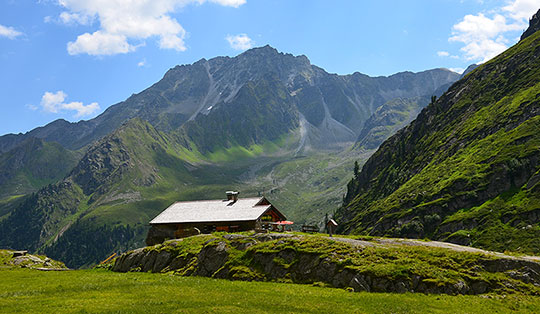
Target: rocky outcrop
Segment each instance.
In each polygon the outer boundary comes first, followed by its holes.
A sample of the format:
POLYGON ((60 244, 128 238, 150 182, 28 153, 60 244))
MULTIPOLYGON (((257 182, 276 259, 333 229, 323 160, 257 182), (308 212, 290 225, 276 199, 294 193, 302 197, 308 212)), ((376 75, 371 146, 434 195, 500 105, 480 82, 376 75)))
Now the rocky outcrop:
POLYGON ((192 275, 237 280, 277 281, 299 283, 322 283, 338 288, 348 288, 357 291, 382 292, 411 292, 457 294, 480 294, 496 290, 512 291, 517 290, 533 293, 540 291, 540 259, 515 257, 446 243, 406 240, 375 239, 364 241, 347 238, 326 238, 318 236, 303 236, 287 234, 256 234, 251 236, 231 234, 223 236, 202 235, 178 240, 172 240, 160 245, 138 249, 121 255, 112 266, 113 271, 171 272, 186 276, 192 275), (445 265, 440 256, 456 261, 468 259, 467 265, 457 268, 455 264, 445 265), (417 254, 427 259, 430 266, 419 260, 417 265, 413 260, 417 254), (401 253, 407 254, 408 264, 401 264, 401 253), (433 271, 427 271, 431 268, 440 267, 436 276, 433 271), (374 263, 371 257, 379 255, 384 258, 376 258, 374 263))
POLYGON ((44 256, 29 254, 25 251, 0 250, 0 268, 4 267, 13 268, 25 268, 41 270, 69 270, 63 263, 49 258, 44 256))
POLYGON ((527 30, 522 34, 521 39, 522 40, 528 37, 533 34, 537 31, 540 30, 540 10, 535 14, 533 16, 529 22, 529 26, 527 30))
POLYGON ((161 243, 166 239, 171 239, 175 238, 175 233, 177 229, 176 225, 152 225, 149 230, 146 239, 146 245, 152 246, 161 243))

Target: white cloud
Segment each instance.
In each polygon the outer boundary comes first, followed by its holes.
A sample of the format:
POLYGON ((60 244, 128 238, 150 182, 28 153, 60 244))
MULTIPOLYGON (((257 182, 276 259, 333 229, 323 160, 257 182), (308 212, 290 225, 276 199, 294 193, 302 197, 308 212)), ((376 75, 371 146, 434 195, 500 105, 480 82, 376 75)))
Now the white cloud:
POLYGON ((19 36, 23 35, 23 33, 16 30, 12 27, 8 27, 6 26, 0 25, 0 37, 6 37, 10 39, 14 39, 19 36))
POLYGON ((253 41, 246 35, 248 34, 240 34, 232 36, 228 34, 225 38, 229 43, 231 47, 232 48, 236 50, 245 50, 250 49, 253 45, 253 41))
POLYGON ((64 23, 90 24, 95 20, 99 21, 100 29, 91 34, 87 33, 78 36, 74 42, 68 43, 68 53, 73 54, 108 55, 132 52, 138 47, 133 44, 134 40, 140 42, 152 37, 158 37, 160 48, 181 51, 186 50, 184 40, 186 32, 176 19, 172 18, 170 14, 191 3, 200 5, 209 2, 224 6, 239 7, 247 0, 58 0, 59 4, 67 10, 59 16, 64 23))
POLYGON ((449 52, 445 51, 438 51, 437 54, 438 56, 443 57, 448 57, 450 55, 449 52))
POLYGON ((143 60, 137 63, 138 68, 139 67, 142 67, 146 65, 146 59, 143 59, 143 60))
POLYGON ((95 102, 91 103, 90 104, 85 106, 82 102, 72 102, 70 103, 62 104, 63 109, 69 110, 73 110, 77 112, 75 116, 76 117, 88 116, 91 115, 96 112, 100 109, 99 105, 95 102))
POLYGON ((466 70, 463 68, 456 67, 458 68, 449 68, 449 70, 460 74, 464 74, 462 73, 466 70))
MULTIPOLYGON (((85 106, 82 102, 74 102, 66 103, 64 102, 68 95, 62 91, 57 91, 56 93, 46 92, 42 97, 41 101, 41 105, 44 111, 52 113, 56 113, 67 110, 76 111, 75 117, 78 118, 84 116, 88 116, 100 110, 99 104, 95 102, 85 106)), ((29 108, 33 110, 31 106, 29 108)))
MULTIPOLYGON (((212 0, 209 2, 213 2, 224 6, 231 6, 236 8, 246 3, 246 0, 212 0)), ((205 1, 203 0, 198 0, 199 3, 203 3, 205 1)))
POLYGON ((60 107, 59 105, 63 103, 63 102, 67 96, 63 91, 58 91, 57 93, 45 92, 45 93, 42 97, 41 104, 43 108, 43 110, 49 112, 56 113, 59 111, 60 107))
POLYGON ((506 49, 508 41, 503 35, 505 32, 518 30, 522 29, 520 25, 513 23, 509 24, 504 16, 497 14, 492 18, 487 17, 480 12, 478 15, 466 15, 462 21, 453 26, 453 36, 448 39, 452 42, 460 42, 466 45, 460 49, 465 53, 465 59, 470 60, 478 60, 485 62, 497 55, 506 49))
POLYGON ((449 39, 450 42, 459 42, 465 45, 461 49, 466 60, 473 60, 481 62, 485 62, 507 49, 513 40, 507 38, 508 34, 513 32, 522 31, 527 27, 527 20, 535 13, 538 8, 537 0, 515 0, 508 1, 506 6, 497 8, 487 14, 479 13, 475 15, 466 15, 463 20, 453 26, 452 36, 449 39))
POLYGON ((131 52, 136 48, 128 43, 126 36, 100 32, 102 31, 97 31, 92 34, 86 33, 78 36, 76 42, 69 42, 67 45, 67 50, 70 55, 75 55, 83 53, 86 53, 90 55, 111 55, 131 52))
POLYGON ((61 22, 65 24, 74 24, 89 25, 93 22, 94 18, 94 17, 89 15, 83 14, 64 12, 62 12, 59 17, 61 22))
MULTIPOLYGON (((538 0, 516 0, 510 2, 507 6, 503 7, 503 11, 507 11, 511 18, 517 20, 524 20, 526 21, 531 18, 533 14, 537 12, 540 7, 538 0)), ((524 26, 527 27, 526 23, 524 26)))

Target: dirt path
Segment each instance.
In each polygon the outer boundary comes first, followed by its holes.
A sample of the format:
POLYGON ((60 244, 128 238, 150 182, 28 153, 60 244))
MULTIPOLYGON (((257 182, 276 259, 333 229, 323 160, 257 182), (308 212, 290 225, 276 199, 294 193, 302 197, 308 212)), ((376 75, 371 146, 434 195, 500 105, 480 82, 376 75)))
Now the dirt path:
POLYGON ((396 246, 418 246, 442 248, 462 252, 467 252, 484 254, 502 258, 522 260, 531 261, 540 263, 540 256, 513 256, 497 252, 489 251, 455 244, 437 241, 429 241, 409 239, 387 238, 375 238, 369 241, 352 239, 350 238, 333 237, 334 240, 337 241, 365 247, 370 247, 377 246, 381 247, 396 246))

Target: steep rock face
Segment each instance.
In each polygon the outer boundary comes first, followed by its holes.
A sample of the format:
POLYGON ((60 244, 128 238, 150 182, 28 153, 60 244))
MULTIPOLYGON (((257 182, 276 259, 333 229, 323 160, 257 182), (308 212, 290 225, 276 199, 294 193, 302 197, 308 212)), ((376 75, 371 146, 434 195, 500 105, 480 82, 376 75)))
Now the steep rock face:
POLYGON ((276 77, 271 77, 256 83, 248 82, 240 89, 232 100, 230 105, 220 103, 213 104, 217 107, 207 114, 198 115, 194 120, 188 122, 183 126, 181 131, 195 144, 201 152, 206 153, 211 152, 223 147, 227 148, 237 145, 248 147, 255 144, 260 144, 267 140, 277 140, 281 136, 299 127, 299 118, 295 104, 288 92, 279 82, 276 77), (210 124, 214 127, 209 128, 210 124))
POLYGON ((527 30, 522 34, 521 39, 522 40, 530 36, 540 29, 540 10, 535 14, 533 16, 529 22, 529 26, 527 30))
POLYGON ((171 272, 185 276, 191 275, 252 281, 287 281, 297 283, 321 283, 340 288, 351 288, 355 291, 382 292, 408 292, 462 294, 480 294, 497 290, 535 292, 540 281, 540 263, 532 259, 511 257, 500 254, 434 242, 388 240, 384 239, 368 241, 340 238, 335 239, 284 234, 256 234, 251 236, 232 234, 221 236, 204 235, 178 240, 172 240, 156 246, 137 249, 123 254, 114 261, 111 270, 119 272, 137 271, 146 272, 171 272), (415 263, 410 262, 418 258, 415 263))
POLYGON ((385 142, 366 163, 358 176, 350 182, 344 205, 337 214, 345 226, 342 231, 408 237, 429 237, 500 250, 506 249, 533 252, 540 252, 540 228, 535 213, 538 209, 540 196, 537 182, 540 154, 540 118, 540 33, 536 32, 496 58, 474 70, 452 86, 449 91, 421 112, 416 120, 385 142))

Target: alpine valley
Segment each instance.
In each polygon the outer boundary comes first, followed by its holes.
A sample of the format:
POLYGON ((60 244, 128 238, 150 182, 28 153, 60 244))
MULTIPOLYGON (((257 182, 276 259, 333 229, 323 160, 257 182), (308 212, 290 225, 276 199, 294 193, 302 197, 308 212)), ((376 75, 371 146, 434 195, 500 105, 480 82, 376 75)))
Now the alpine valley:
POLYGON ((462 75, 445 69, 435 69, 417 73, 405 72, 386 77, 371 77, 358 73, 347 75, 331 74, 311 64, 307 57, 281 53, 269 46, 249 50, 233 58, 218 57, 172 68, 154 85, 122 102, 109 107, 104 113, 91 120, 74 123, 58 120, 23 134, 10 134, 0 137, 0 247, 44 253, 75 268, 96 263, 114 252, 142 246, 151 219, 174 201, 221 198, 226 190, 237 189, 245 196, 265 194, 296 224, 322 222, 326 213, 333 213, 341 205, 354 161, 365 161, 383 141, 414 119, 434 95, 439 96, 462 75))

